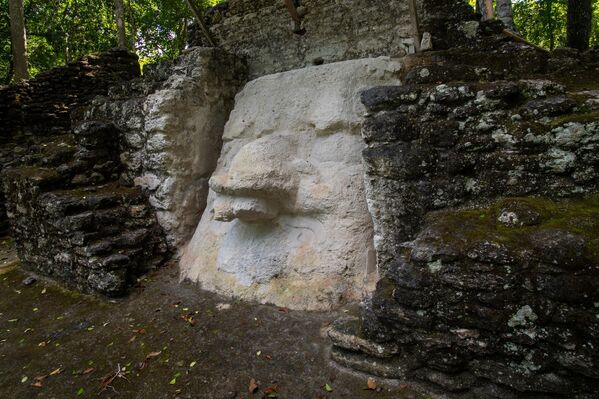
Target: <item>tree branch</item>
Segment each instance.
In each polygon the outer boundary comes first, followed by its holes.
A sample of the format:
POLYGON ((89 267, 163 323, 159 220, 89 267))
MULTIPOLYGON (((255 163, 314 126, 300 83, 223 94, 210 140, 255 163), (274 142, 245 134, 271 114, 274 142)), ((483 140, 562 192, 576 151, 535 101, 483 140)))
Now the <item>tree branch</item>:
POLYGON ((192 0, 185 0, 188 6, 189 7, 198 23, 199 26, 207 40, 209 44, 213 47, 217 47, 217 46, 203 20, 200 12, 197 8, 193 3, 192 0))

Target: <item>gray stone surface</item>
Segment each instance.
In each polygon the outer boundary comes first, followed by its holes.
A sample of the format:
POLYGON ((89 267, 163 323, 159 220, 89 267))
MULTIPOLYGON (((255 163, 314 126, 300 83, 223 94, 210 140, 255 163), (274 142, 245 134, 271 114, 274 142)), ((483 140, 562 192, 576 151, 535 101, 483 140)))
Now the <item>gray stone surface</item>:
MULTIPOLYGON (((65 66, 41 73, 34 79, 16 84, 0 87, 0 171, 5 168, 22 164, 50 164, 69 155, 69 148, 65 146, 54 148, 54 137, 67 135, 70 125, 70 117, 73 110, 88 103, 96 95, 105 94, 111 85, 117 82, 139 76, 139 66, 136 56, 120 49, 114 49, 97 55, 83 57, 65 66)), ((8 232, 9 226, 3 192, 0 188, 0 235, 8 232)), ((56 144, 64 143, 64 140, 57 140, 56 144)))
MULTIPOLYGON (((251 78, 321 63, 380 56, 401 56, 414 51, 414 43, 411 32, 407 0, 392 1, 380 0, 302 0, 301 5, 305 13, 301 24, 306 34, 300 35, 293 32, 294 24, 282 0, 233 0, 218 6, 208 14, 208 19, 214 39, 225 49, 247 59, 251 78)), ((190 45, 200 45, 205 41, 200 33, 194 31, 190 40, 190 45)))
POLYGON ((404 59, 405 86, 373 88, 363 93, 362 100, 370 112, 363 125, 367 197, 374 224, 380 279, 371 300, 365 303, 361 323, 349 330, 344 323, 334 324, 332 358, 340 364, 376 374, 414 380, 435 395, 451 393, 457 397, 538 398, 596 398, 599 381, 596 374, 599 342, 597 312, 599 275, 598 240, 599 139, 597 77, 597 54, 530 54, 531 48, 502 40, 493 24, 482 26, 477 45, 432 52, 404 59), (372 345, 398 345, 399 353, 391 357, 373 357, 372 345), (365 346, 363 338, 374 343, 365 346))
POLYGON ((120 182, 141 187, 148 193, 150 203, 155 210, 159 222, 166 234, 169 246, 176 254, 190 238, 204 209, 208 192, 208 179, 214 170, 220 151, 224 126, 233 105, 235 95, 246 78, 246 67, 239 59, 221 50, 194 48, 174 61, 147 67, 142 79, 113 87, 107 96, 96 98, 80 118, 84 121, 91 120, 111 120, 120 131, 120 158, 124 166, 120 182))
MULTIPOLYGON (((140 73, 137 57, 121 50, 114 50, 98 56, 85 57, 70 65, 49 71, 28 82, 6 89, 10 95, 14 90, 27 97, 10 105, 9 112, 0 113, 3 119, 17 118, 13 125, 3 125, 1 133, 9 138, 2 144, 3 190, 6 194, 6 208, 19 257, 24 268, 35 273, 54 278, 79 290, 113 296, 124 294, 128 286, 136 282, 136 278, 161 263, 167 251, 160 228, 143 192, 138 188, 121 186, 118 182, 122 167, 119 157, 120 130, 112 123, 105 120, 80 120, 81 107, 87 105, 94 96, 106 93, 110 85, 137 77, 140 73), (71 129, 71 117, 76 121, 71 129)), ((5 91, 1 101, 15 101, 5 91)))

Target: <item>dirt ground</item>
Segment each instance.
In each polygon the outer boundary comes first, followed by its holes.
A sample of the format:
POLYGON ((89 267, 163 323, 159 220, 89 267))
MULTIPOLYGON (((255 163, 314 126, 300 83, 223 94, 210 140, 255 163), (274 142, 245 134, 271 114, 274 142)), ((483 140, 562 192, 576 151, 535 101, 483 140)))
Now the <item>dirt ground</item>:
POLYGON ((179 282, 176 266, 166 267, 144 278, 127 298, 116 300, 109 300, 68 291, 42 278, 28 287, 22 282, 29 276, 19 269, 10 240, 0 238, 0 398, 222 398, 270 398, 305 399, 328 398, 422 398, 403 383, 377 380, 378 391, 367 390, 367 376, 342 370, 329 363, 327 355, 330 345, 325 335, 327 327, 340 313, 308 313, 232 301, 179 282), (257 387, 254 393, 248 392, 253 378, 257 387))

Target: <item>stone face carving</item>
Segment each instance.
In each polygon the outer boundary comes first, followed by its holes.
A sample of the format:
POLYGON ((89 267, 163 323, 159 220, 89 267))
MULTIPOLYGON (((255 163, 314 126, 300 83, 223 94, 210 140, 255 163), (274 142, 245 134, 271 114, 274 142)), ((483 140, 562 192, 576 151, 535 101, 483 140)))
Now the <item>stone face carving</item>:
POLYGON ((236 98, 236 105, 225 128, 223 151, 211 181, 207 207, 193 238, 181 259, 182 277, 200 283, 203 288, 243 298, 299 309, 327 309, 349 300, 360 299, 376 277, 372 224, 365 200, 361 157, 360 116, 365 111, 358 98, 361 90, 381 82, 396 82, 400 64, 386 57, 343 62, 266 76, 250 82, 236 98))

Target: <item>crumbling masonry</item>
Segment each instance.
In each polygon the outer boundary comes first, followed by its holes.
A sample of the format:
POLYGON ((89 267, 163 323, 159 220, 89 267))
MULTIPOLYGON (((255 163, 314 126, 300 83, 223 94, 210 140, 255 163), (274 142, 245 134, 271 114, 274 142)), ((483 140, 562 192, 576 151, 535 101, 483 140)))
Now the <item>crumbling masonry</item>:
MULTIPOLYGON (((0 231, 10 226, 25 268, 85 290, 118 296, 143 273, 167 259, 182 255, 182 276, 221 293, 306 308, 335 307, 362 294, 362 313, 336 321, 330 330, 333 363, 379 376, 407 381, 434 396, 484 398, 599 398, 599 150, 599 52, 561 49, 548 53, 506 36, 499 21, 480 22, 462 0, 417 0, 419 33, 430 33, 434 50, 417 54, 408 1, 301 1, 303 35, 297 34, 281 1, 232 0, 209 11, 205 19, 221 48, 191 47, 177 60, 146 69, 142 78, 135 57, 118 50, 84 59, 20 85, 0 88, 0 154, 5 200, 0 193, 0 231), (344 220, 359 220, 363 242, 344 251, 353 225, 346 223, 333 234, 325 227, 344 220), (299 301, 303 289, 316 281, 329 289, 299 301), (377 281, 375 289, 359 279, 359 271, 377 281), (339 255, 329 263, 320 254, 353 254, 351 261, 339 255), (344 289, 330 291, 330 280, 344 289)), ((203 40, 192 32, 189 43, 200 46, 203 40)))

